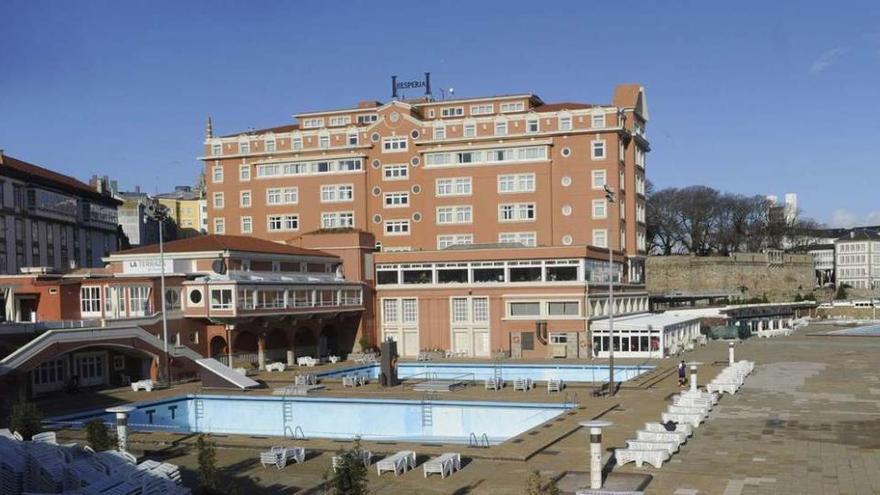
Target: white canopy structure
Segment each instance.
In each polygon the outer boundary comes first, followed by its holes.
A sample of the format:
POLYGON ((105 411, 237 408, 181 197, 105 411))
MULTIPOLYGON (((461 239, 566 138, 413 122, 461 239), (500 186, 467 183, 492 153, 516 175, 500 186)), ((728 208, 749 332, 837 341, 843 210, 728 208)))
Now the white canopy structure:
MULTIPOLYGON (((692 344, 700 334, 700 317, 696 315, 680 315, 669 313, 644 313, 614 318, 614 357, 653 358, 661 358, 666 357, 692 344)), ((598 357, 607 357, 610 346, 609 339, 609 323, 607 318, 593 321, 589 325, 592 333, 594 350, 598 357)))

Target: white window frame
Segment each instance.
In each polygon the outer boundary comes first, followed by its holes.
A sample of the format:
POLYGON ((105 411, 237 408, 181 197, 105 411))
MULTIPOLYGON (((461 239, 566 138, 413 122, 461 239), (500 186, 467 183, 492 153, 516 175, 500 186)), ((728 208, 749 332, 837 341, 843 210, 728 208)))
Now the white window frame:
POLYGON ((540 118, 536 117, 526 119, 525 128, 525 132, 528 134, 535 134, 540 132, 540 118), (535 127, 534 131, 531 128, 533 123, 535 127))
POLYGON ((606 199, 602 199, 593 199, 591 207, 591 215, 593 219, 607 219, 608 211, 606 199))
POLYGON ((392 191, 384 193, 383 206, 385 209, 402 208, 408 208, 410 205, 409 191, 392 191))
POLYGON ((526 173, 522 174, 502 174, 497 177, 497 192, 500 194, 511 194, 533 192, 536 190, 536 175, 533 173, 526 173), (504 189, 503 185, 509 183, 513 186, 509 189, 504 189))
POLYGON ((268 188, 266 191, 266 204, 270 206, 297 204, 298 202, 298 187, 294 186, 295 187, 275 188, 268 188), (275 196, 278 200, 274 200, 275 196))
POLYGON ((102 310, 102 286, 94 285, 92 286, 81 286, 80 293, 80 305, 81 317, 100 317, 102 310))
POLYGON ((443 178, 439 178, 435 180, 435 196, 440 197, 464 197, 472 195, 472 177, 447 177, 443 178))
POLYGON ((605 140, 593 140, 590 145, 591 153, 591 160, 603 160, 607 159, 607 148, 605 140), (596 151, 601 149, 601 156, 598 155, 596 151))
POLYGON ((465 225, 473 223, 473 207, 470 205, 452 205, 450 206, 442 206, 436 208, 436 225, 465 225))
POLYGON ((242 216, 240 226, 241 233, 245 234, 249 234, 253 232, 253 220, 251 216, 242 216))
POLYGON ((354 202, 354 188, 353 184, 348 183, 346 184, 329 184, 321 186, 321 190, 320 203, 337 203, 354 202))
POLYGON ((390 164, 382 166, 382 172, 383 181, 394 181, 409 180, 409 166, 405 164, 390 164), (402 171, 402 174, 398 173, 402 171), (394 175, 389 175, 390 173, 394 175))
POLYGON ((250 143, 248 142, 239 142, 238 144, 239 150, 239 154, 250 154, 250 143))
POLYGON ((537 217, 536 203, 532 202, 527 202, 523 203, 514 203, 498 204, 498 222, 502 223, 525 222, 535 222, 537 217), (512 215, 511 218, 506 218, 504 213, 508 207, 511 208, 512 215), (532 217, 528 219, 526 212, 532 211, 532 217))
POLYGON ((225 218, 221 217, 215 217, 214 220, 214 234, 225 234, 225 218))
POLYGON ((384 232, 386 236, 409 236, 411 231, 410 220, 408 219, 391 219, 384 222, 384 232))
POLYGON ((445 118, 460 117, 464 115, 464 107, 459 106, 455 107, 446 107, 441 109, 441 116, 445 118))
POLYGON ((558 130, 561 132, 567 132, 573 130, 573 121, 571 115, 562 115, 558 117, 558 130))
POLYGON ((346 142, 348 146, 359 146, 359 134, 357 130, 356 130, 346 132, 346 142))
POLYGON ((224 171, 222 165, 215 165, 212 169, 212 183, 224 183, 224 171))
POLYGON ((603 169, 596 170, 592 170, 591 175, 591 188, 595 190, 604 189, 604 187, 607 183, 607 171, 603 169), (601 177, 601 180, 598 179, 601 177))
POLYGON ((534 231, 529 231, 527 232, 502 232, 498 234, 498 243, 520 243, 528 247, 537 247, 537 233, 534 231))
POLYGON ((223 147, 222 144, 212 144, 211 149, 211 155, 214 156, 218 156, 222 155, 222 151, 223 147))
POLYGON ((404 136, 394 136, 382 138, 382 153, 400 153, 408 151, 408 139, 404 136))
POLYGON ((251 208, 253 201, 253 196, 251 190, 241 190, 240 193, 240 208, 251 208))
POLYGON ((333 211, 331 212, 321 212, 321 228, 327 229, 332 228, 347 228, 354 227, 355 223, 354 211, 333 211))
POLYGON ((500 113, 508 113, 524 111, 525 107, 524 103, 521 101, 516 102, 509 102, 501 103, 500 108, 500 113))
POLYGON ((592 115, 591 122, 591 128, 606 128, 606 116, 604 112, 602 113, 597 113, 592 115))
POLYGON ((223 209, 225 205, 225 196, 224 192, 213 192, 212 203, 214 209, 223 209))
POLYGON ((480 104, 475 104, 470 106, 470 115, 490 115, 494 113, 494 104, 490 103, 482 103, 480 104))
POLYGON ((318 136, 318 147, 321 149, 329 149, 331 146, 331 142, 330 135, 328 134, 323 134, 318 136))
POLYGON ((351 117, 348 115, 344 115, 340 116, 331 116, 329 126, 332 127, 337 127, 349 125, 351 122, 351 117))
POLYGON ((608 233, 607 229, 593 229, 591 237, 592 245, 596 247, 607 248, 608 238, 608 233), (597 240, 600 236, 604 240, 601 243, 597 240))
POLYGON ((437 249, 444 249, 450 246, 457 245, 469 245, 474 243, 473 234, 443 234, 437 236, 437 249))
POLYGON ((251 180, 251 174, 250 165, 246 164, 239 165, 239 180, 242 182, 247 182, 251 180))
POLYGON ((507 120, 497 120, 494 125, 494 132, 496 136, 507 136, 509 131, 508 124, 507 120))
POLYGON ((438 125, 433 128, 433 139, 436 140, 441 140, 446 139, 446 126, 438 125))
POLYGON ((307 118, 302 121, 302 128, 319 128, 324 126, 324 118, 307 118))
POLYGON ((291 213, 287 214, 275 214, 267 215, 267 232, 287 232, 298 231, 300 227, 299 215, 295 213, 291 213))

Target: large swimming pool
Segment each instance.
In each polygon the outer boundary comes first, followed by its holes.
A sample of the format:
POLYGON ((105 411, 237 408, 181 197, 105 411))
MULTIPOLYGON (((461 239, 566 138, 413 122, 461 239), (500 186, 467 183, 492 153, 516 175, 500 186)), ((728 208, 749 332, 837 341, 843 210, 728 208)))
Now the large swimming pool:
MULTIPOLYGON (((556 365, 502 363, 497 368, 503 380, 512 380, 516 378, 530 378, 534 381, 545 381, 551 378, 564 380, 566 382, 603 382, 608 380, 609 371, 607 366, 564 364, 556 365)), ((465 379, 484 380, 495 375, 497 367, 493 364, 430 363, 416 362, 403 362, 398 365, 398 376, 402 379, 412 378, 465 379)), ((364 376, 375 379, 379 373, 379 364, 357 366, 318 373, 319 378, 339 379, 344 376, 364 376)), ((640 366, 624 365, 615 367, 615 379, 620 382, 630 380, 652 369, 652 366, 640 366)))
MULTIPOLYGON (((130 414, 129 425, 134 430, 153 430, 265 436, 346 439, 360 438, 377 441, 387 440, 420 442, 467 443, 472 434, 480 439, 485 434, 491 444, 500 443, 562 414, 568 408, 560 403, 529 403, 458 401, 439 400, 426 402, 409 400, 382 399, 250 397, 211 395, 187 395, 160 401, 133 404, 137 409, 130 414)), ((52 418, 57 423, 80 428, 85 422, 96 419, 109 423, 114 421, 113 415, 99 410, 85 413, 52 418)))
POLYGON ((829 333, 835 335, 854 336, 859 336, 880 337, 880 325, 868 325, 866 326, 856 327, 833 331, 829 333))

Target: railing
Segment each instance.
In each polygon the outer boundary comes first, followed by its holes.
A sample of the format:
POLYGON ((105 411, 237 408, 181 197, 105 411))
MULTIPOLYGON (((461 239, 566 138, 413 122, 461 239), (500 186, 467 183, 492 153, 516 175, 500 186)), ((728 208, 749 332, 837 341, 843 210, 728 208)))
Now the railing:
POLYGON ((579 405, 577 392, 566 392, 563 398, 563 407, 570 409, 577 408, 579 405))
POLYGON ((475 433, 471 431, 468 442, 468 447, 479 448, 490 448, 490 443, 487 434, 483 433, 480 437, 477 437, 475 433))

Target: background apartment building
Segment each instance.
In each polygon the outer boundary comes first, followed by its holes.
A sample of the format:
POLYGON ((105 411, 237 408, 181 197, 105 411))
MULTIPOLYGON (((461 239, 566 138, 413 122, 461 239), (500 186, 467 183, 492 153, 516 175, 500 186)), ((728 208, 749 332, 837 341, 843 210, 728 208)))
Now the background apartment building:
MULTIPOLYGON (((617 86, 611 104, 545 103, 537 95, 527 94, 439 101, 425 99, 387 102, 366 101, 351 109, 297 114, 297 124, 214 137, 209 123, 204 155, 210 233, 254 236, 283 242, 312 231, 358 230, 371 234, 380 252, 369 258, 368 283, 376 283, 376 307, 384 297, 399 302, 383 304, 374 337, 413 335, 403 347, 406 355, 428 346, 463 349, 470 355, 488 355, 490 349, 511 348, 512 333, 528 333, 537 326, 547 329, 546 320, 568 320, 557 324, 585 339, 590 306, 606 308, 584 297, 583 288, 587 282, 603 283, 597 277, 609 243, 615 251, 617 281, 642 290, 645 252, 645 157, 650 148, 645 133, 648 111, 643 88, 637 85, 617 86), (515 324, 501 324, 511 310, 503 289, 474 299, 475 292, 509 284, 524 295, 544 286, 538 313, 520 313, 515 324), (553 303, 560 297, 577 303, 553 315, 561 306, 553 303), (495 263, 502 269, 486 276, 479 267, 495 263), (428 314, 443 335, 428 335, 428 314), (606 184, 616 193, 616 203, 608 204, 604 188, 606 184), (467 301, 450 300, 450 290, 467 294, 467 301), (457 262, 464 270, 445 270, 457 262), (560 271, 547 268, 558 264, 568 267, 560 271), (457 337, 465 326, 470 329, 464 338, 457 337), (387 323, 400 315, 400 325, 387 323), (375 281, 373 272, 386 278, 375 281), (467 322, 456 321, 467 313, 467 322), (513 265, 530 268, 524 272, 513 265)), ((629 305, 631 313, 642 307, 640 301, 629 305)), ((534 307, 522 305, 512 311, 532 311, 534 307)), ((307 246, 323 249, 337 246, 307 246)))
POLYGON ((870 290, 875 287, 875 283, 880 277, 880 234, 874 231, 864 230, 854 230, 835 241, 835 255, 837 283, 856 289, 865 289, 870 290))
POLYGON ((57 270, 66 269, 72 265, 86 267, 104 266, 101 258, 118 249, 117 223, 117 201, 106 190, 100 191, 72 177, 60 174, 4 154, 0 149, 0 237, 0 274, 18 274, 23 267, 46 267, 57 270))

